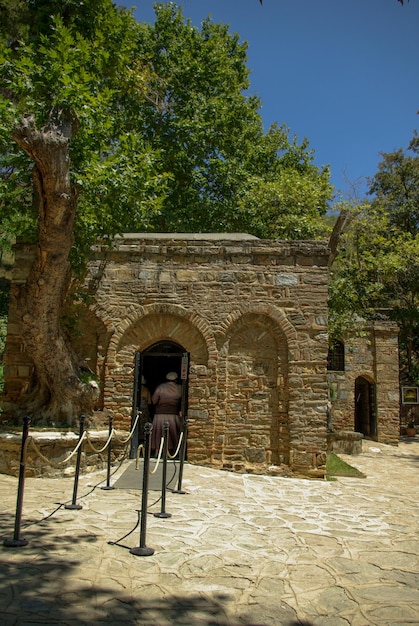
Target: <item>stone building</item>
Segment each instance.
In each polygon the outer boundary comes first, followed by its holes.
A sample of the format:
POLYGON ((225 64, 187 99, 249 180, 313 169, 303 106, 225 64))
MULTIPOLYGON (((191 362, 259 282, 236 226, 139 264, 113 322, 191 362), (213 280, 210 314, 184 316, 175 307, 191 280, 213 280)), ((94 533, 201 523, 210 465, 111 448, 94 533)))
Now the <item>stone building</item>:
POLYGON ((348 337, 346 342, 336 342, 329 351, 328 364, 328 375, 329 389, 332 402, 332 425, 333 431, 350 433, 355 432, 360 433, 365 437, 387 444, 398 444, 400 432, 400 416, 398 345, 398 325, 390 321, 379 321, 368 324, 360 320, 364 333, 358 337, 348 337))
MULTIPOLYGON (((348 441, 355 431, 383 443, 397 444, 399 434, 398 328, 394 323, 381 321, 365 326, 364 336, 336 344, 328 351, 327 319, 328 249, 326 242, 286 242, 261 240, 244 234, 126 234, 110 249, 99 245, 94 248, 85 285, 90 296, 89 304, 80 305, 72 315, 75 325, 74 342, 99 380, 102 394, 97 409, 112 412, 117 426, 129 429, 132 420, 133 394, 144 376, 151 392, 163 379, 168 371, 177 370, 186 389, 188 428, 187 453, 188 461, 246 471, 265 471, 270 466, 290 467, 294 473, 323 476, 326 453, 332 437, 348 441), (332 399, 332 436, 327 434, 327 398, 332 399)), ((5 393, 2 406, 7 415, 27 388, 33 368, 25 352, 14 305, 12 288, 5 361, 5 393)), ((25 280, 32 257, 32 247, 18 243, 11 286, 25 280)), ((353 445, 342 451, 354 451, 353 445)))
MULTIPOLYGON (((326 242, 287 242, 260 240, 249 235, 128 234, 118 240, 111 250, 99 245, 93 250, 87 283, 92 303, 77 310, 78 332, 75 342, 99 380, 103 395, 98 408, 113 412, 116 425, 130 427, 135 376, 144 375, 151 392, 170 369, 187 378, 188 414, 187 459, 193 463, 209 464, 241 471, 265 471, 268 466, 289 466, 294 473, 323 476, 326 457, 327 354, 328 350, 327 321, 328 247, 326 242), (136 354, 141 366, 140 371, 133 367, 136 354)), ((27 387, 32 368, 21 344, 19 328, 14 317, 12 299, 9 317, 9 334, 5 357, 6 367, 4 408, 11 407, 27 387)), ((14 282, 24 280, 31 254, 30 248, 21 244, 16 247, 14 282)))

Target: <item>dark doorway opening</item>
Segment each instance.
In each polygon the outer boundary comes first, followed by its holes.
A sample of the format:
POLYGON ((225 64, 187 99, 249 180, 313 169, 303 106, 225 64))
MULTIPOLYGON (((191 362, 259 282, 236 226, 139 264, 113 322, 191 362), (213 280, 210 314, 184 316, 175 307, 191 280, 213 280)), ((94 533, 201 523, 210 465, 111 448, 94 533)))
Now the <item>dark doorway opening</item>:
POLYGON ((166 380, 166 374, 173 371, 177 373, 179 380, 181 379, 182 365, 182 358, 185 352, 184 348, 173 342, 164 341, 156 343, 141 354, 141 373, 144 377, 148 388, 152 395, 158 385, 166 380))
POLYGON ((362 377, 358 377, 355 382, 355 431, 360 432, 365 436, 375 439, 377 435, 376 400, 375 395, 375 384, 362 377))
POLYGON ((166 381, 166 377, 169 372, 176 372, 181 388, 181 402, 180 406, 181 424, 181 430, 183 438, 182 448, 185 460, 187 456, 187 423, 188 401, 189 355, 178 343, 167 341, 163 341, 153 345, 142 353, 137 352, 135 356, 133 403, 131 419, 131 429, 136 419, 137 410, 140 409, 140 418, 136 432, 133 437, 130 454, 130 459, 135 457, 139 443, 144 443, 144 429, 146 421, 153 421, 154 413, 154 408, 151 403, 151 399, 157 386, 166 381))

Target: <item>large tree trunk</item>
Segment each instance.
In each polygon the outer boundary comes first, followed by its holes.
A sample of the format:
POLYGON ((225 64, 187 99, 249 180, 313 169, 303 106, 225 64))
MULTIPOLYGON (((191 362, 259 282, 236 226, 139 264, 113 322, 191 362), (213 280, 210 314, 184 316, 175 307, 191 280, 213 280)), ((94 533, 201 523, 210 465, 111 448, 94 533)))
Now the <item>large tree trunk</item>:
POLYGON ((75 130, 71 122, 67 124, 53 125, 37 130, 32 116, 23 119, 21 123, 14 131, 13 138, 26 152, 34 162, 34 189, 38 207, 38 238, 34 261, 27 280, 18 293, 18 311, 20 316, 25 347, 34 364, 34 378, 32 387, 22 403, 22 408, 37 422, 71 425, 80 413, 90 411, 97 392, 94 386, 82 384, 79 379, 80 362, 66 337, 61 322, 61 313, 71 280, 71 271, 69 256, 73 241, 73 232, 76 209, 76 198, 70 179, 69 143, 75 130))

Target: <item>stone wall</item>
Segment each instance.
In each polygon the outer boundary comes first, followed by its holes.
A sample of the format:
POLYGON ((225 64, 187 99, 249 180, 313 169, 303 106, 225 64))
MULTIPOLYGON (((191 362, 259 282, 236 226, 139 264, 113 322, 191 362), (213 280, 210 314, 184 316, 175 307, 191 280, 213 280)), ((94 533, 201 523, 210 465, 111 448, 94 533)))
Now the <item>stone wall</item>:
MULTIPOLYGON (((270 466, 289 466, 296 474, 323 475, 326 455, 327 349, 327 318, 328 248, 326 242, 286 242, 259 240, 248 235, 124 235, 111 250, 99 245, 93 249, 86 286, 91 296, 91 305, 79 307, 74 341, 96 373, 103 391, 98 408, 113 412, 116 426, 128 429, 131 419, 134 354, 145 351, 160 341, 169 341, 190 353, 188 461, 245 471, 259 471, 270 466)), ((4 409, 11 408, 28 386, 32 366, 25 353, 14 311, 13 285, 6 355, 4 409)), ((14 285, 24 280, 31 257, 31 248, 20 243, 16 248, 14 285)))
POLYGON ((369 407, 365 409, 371 411, 371 421, 375 426, 373 432, 362 432, 366 436, 385 444, 398 444, 400 432, 399 370, 398 355, 398 325, 392 322, 374 322, 370 324, 363 324, 363 335, 359 337, 348 337, 344 346, 345 362, 345 371, 328 371, 328 379, 332 402, 332 426, 334 431, 352 431, 357 430, 356 416, 360 399, 356 389, 357 383, 364 383, 370 390, 369 407))
MULTIPOLYGON (((25 475, 31 477, 44 477, 75 476, 77 453, 72 455, 79 441, 79 435, 73 432, 56 430, 52 431, 31 429, 27 442, 25 458, 25 475)), ((89 439, 83 442, 81 446, 80 463, 80 473, 88 473, 94 471, 107 469, 108 457, 108 448, 102 451, 108 440, 109 434, 107 430, 89 431, 89 439)), ((13 430, 8 429, 0 433, 0 474, 19 476, 22 442, 22 432, 17 429, 13 430)), ((127 437, 125 432, 118 432, 112 440, 110 458, 113 469, 122 459, 128 458, 129 452, 129 446, 123 443, 127 437)))
POLYGON ((128 424, 131 408, 133 353, 164 339, 176 342, 192 355, 189 388, 189 422, 188 459, 196 462, 218 464, 235 469, 247 468, 253 465, 288 464, 296 471, 316 473, 325 463, 325 405, 327 390, 325 366, 327 351, 327 246, 323 243, 261 241, 257 240, 191 241, 183 239, 154 240, 125 238, 111 254, 99 249, 91 272, 101 273, 94 310, 101 323, 112 333, 106 355, 104 404, 120 420, 128 424))

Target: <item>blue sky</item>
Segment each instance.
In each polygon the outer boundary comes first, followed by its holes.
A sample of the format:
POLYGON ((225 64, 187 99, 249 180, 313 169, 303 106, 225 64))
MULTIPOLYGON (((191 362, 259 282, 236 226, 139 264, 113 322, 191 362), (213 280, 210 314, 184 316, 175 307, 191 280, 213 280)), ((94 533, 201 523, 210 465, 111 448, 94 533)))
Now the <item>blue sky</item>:
MULTIPOLYGON (((251 91, 262 99, 261 115, 266 129, 273 123, 285 123, 300 140, 307 137, 315 154, 315 162, 319 165, 329 164, 337 194, 346 196, 356 182, 376 173, 381 152, 390 152, 400 147, 406 148, 415 128, 419 127, 419 0, 411 0, 403 6, 395 0, 264 0, 262 7, 257 0, 182 0, 177 3, 196 27, 210 14, 214 22, 228 23, 231 31, 239 33, 241 40, 248 41, 248 66, 251 71, 251 91)), ((137 0, 135 14, 138 21, 149 22, 154 20, 154 0, 137 0)), ((361 193, 365 186, 360 185, 357 193, 361 193)))

